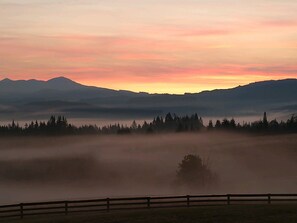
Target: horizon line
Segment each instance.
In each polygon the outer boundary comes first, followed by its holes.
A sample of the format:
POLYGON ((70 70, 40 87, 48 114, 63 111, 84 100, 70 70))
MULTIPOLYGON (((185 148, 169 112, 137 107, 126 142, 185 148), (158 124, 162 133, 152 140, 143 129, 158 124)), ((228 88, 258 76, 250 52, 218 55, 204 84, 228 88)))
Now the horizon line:
POLYGON ((90 87, 92 87, 104 89, 118 91, 126 91, 136 93, 140 93, 152 95, 179 95, 194 94, 198 94, 200 93, 213 91, 220 90, 227 90, 245 86, 249 85, 263 82, 278 81, 293 80, 297 80, 297 78, 293 78, 273 79, 266 79, 258 81, 250 82, 246 84, 233 86, 228 88, 223 88, 205 89, 200 91, 194 92, 174 93, 161 93, 153 92, 139 91, 135 91, 127 89, 117 89, 93 85, 84 84, 78 81, 72 79, 65 76, 55 76, 55 77, 47 79, 37 79, 33 78, 27 79, 13 79, 6 77, 0 80, 0 82, 2 82, 6 80, 15 82, 18 81, 27 81, 25 82, 31 81, 48 82, 52 80, 61 79, 67 80, 83 86, 90 87))

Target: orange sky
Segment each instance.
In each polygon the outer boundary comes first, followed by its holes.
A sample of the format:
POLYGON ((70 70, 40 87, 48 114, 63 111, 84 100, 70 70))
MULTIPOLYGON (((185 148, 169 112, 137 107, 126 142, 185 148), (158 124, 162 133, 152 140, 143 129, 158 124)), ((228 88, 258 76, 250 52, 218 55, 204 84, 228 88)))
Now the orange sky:
POLYGON ((85 84, 118 89, 164 93, 198 92, 202 90, 218 88, 226 88, 261 80, 289 78, 297 78, 297 1, 287 0, 144 0, 117 0, 112 1, 90 0, 50 0, 0 0, 0 78, 23 79, 40 79, 45 80, 58 76, 64 76, 85 84))

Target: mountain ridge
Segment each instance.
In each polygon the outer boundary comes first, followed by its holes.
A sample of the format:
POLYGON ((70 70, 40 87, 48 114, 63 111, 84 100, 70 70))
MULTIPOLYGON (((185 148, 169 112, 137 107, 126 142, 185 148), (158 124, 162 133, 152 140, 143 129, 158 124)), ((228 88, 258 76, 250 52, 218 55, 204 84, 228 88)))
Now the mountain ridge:
POLYGON ((220 89, 198 92, 200 93, 170 94, 151 94, 144 92, 139 93, 125 90, 116 90, 91 86, 87 86, 76 82, 64 77, 57 77, 46 81, 42 81, 33 79, 29 80, 17 80, 3 79, 0 83, 0 117, 12 119, 18 117, 39 115, 41 114, 46 117, 51 114, 62 114, 67 116, 80 117, 98 117, 103 118, 111 116, 117 118, 123 115, 126 117, 135 118, 135 116, 152 118, 157 115, 163 115, 168 112, 180 114, 186 114, 195 112, 205 116, 224 116, 251 115, 261 113, 264 111, 287 113, 297 113, 297 79, 291 79, 271 80, 252 83, 245 85, 227 89, 220 89), (32 102, 34 105, 34 110, 32 107, 32 102))
POLYGON ((23 79, 18 80, 14 80, 7 78, 0 80, 0 91, 4 84, 35 83, 48 85, 49 84, 56 84, 60 85, 65 84, 75 86, 94 88, 114 91, 121 92, 121 91, 126 92, 154 95, 185 95, 198 94, 208 92, 218 91, 225 90, 231 90, 248 87, 252 86, 261 85, 272 84, 282 82, 290 82, 292 81, 297 82, 297 78, 289 78, 274 80, 273 79, 254 82, 249 83, 244 85, 240 85, 229 88, 220 88, 209 90, 204 90, 200 92, 186 92, 182 94, 159 93, 151 93, 143 91, 139 92, 136 92, 129 90, 122 89, 118 90, 103 87, 95 86, 84 85, 78 82, 74 81, 69 78, 63 76, 59 76, 46 80, 39 80, 35 79, 21 80, 23 79))

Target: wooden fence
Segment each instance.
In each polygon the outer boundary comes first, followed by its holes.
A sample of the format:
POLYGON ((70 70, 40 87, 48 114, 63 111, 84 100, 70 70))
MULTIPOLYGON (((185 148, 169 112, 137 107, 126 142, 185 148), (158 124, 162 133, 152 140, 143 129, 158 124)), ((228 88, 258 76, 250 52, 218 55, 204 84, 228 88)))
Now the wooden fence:
POLYGON ((64 201, 44 202, 24 203, 9 205, 4 205, 0 206, 0 219, 5 218, 23 218, 27 216, 38 215, 52 215, 57 214, 66 215, 74 213, 101 212, 107 212, 117 210, 133 210, 140 209, 159 208, 182 207, 189 207, 207 205, 221 205, 244 204, 264 204, 297 203, 297 194, 227 194, 223 195, 197 195, 175 196, 153 197, 140 197, 118 198, 95 199, 89 200, 74 200, 64 201))

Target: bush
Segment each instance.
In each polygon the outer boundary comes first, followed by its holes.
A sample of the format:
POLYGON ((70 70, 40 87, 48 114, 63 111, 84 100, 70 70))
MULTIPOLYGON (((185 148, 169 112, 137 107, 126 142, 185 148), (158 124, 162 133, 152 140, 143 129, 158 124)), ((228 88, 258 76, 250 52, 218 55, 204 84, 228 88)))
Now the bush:
POLYGON ((185 186, 193 188, 201 188, 206 187, 214 183, 216 179, 215 175, 202 160, 198 155, 197 155, 190 154, 185 156, 180 164, 179 164, 177 172, 177 179, 179 183, 185 186))

